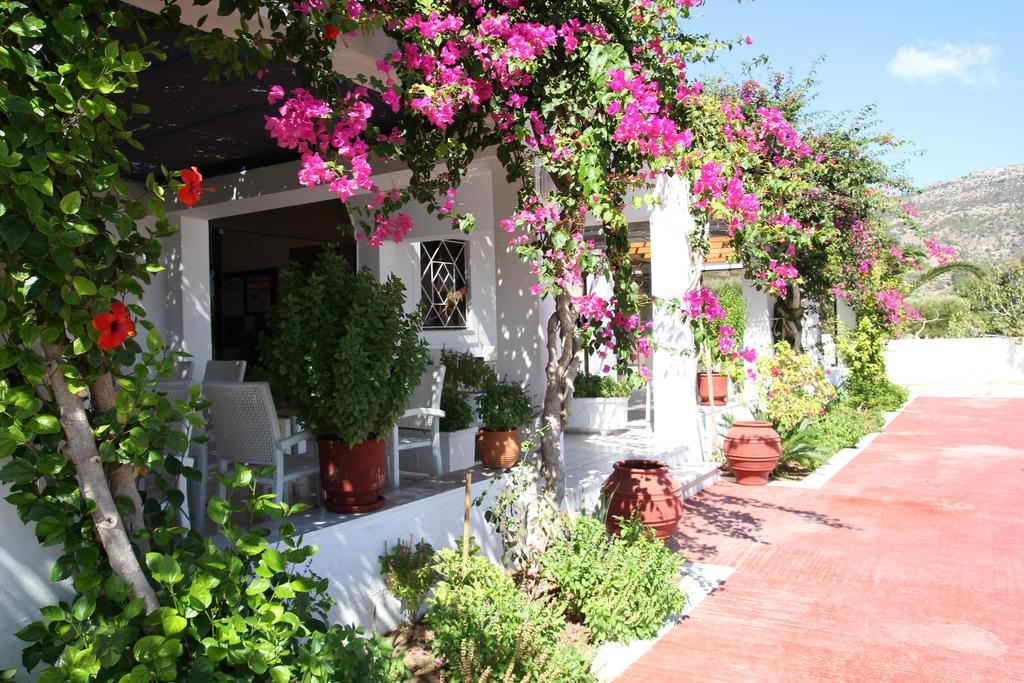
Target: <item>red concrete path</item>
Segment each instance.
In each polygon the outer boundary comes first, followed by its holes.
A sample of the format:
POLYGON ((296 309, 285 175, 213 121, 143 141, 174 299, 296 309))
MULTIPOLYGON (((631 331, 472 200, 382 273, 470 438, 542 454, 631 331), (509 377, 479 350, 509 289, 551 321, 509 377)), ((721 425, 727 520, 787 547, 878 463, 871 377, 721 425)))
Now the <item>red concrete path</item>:
POLYGON ((677 537, 689 559, 735 567, 733 575, 618 680, 633 682, 668 681, 1024 681, 1024 399, 916 399, 872 444, 819 491, 720 483, 690 500, 677 537))

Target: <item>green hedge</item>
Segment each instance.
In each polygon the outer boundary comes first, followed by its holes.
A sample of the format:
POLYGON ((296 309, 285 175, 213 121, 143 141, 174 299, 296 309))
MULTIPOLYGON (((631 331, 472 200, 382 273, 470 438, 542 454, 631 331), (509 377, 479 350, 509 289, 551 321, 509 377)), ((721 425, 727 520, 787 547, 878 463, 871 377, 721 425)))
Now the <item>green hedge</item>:
POLYGON ((574 398, 600 398, 629 397, 631 392, 628 384, 618 380, 614 377, 609 375, 600 375, 582 374, 576 378, 574 385, 574 398))

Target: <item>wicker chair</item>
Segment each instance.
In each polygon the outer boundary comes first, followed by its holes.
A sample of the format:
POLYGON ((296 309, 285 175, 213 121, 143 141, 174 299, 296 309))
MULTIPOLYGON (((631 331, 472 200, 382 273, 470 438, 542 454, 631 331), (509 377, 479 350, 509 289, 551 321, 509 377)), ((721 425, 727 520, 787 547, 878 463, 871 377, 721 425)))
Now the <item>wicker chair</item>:
POLYGON ((446 415, 440 407, 445 368, 442 364, 429 367, 411 397, 408 408, 393 429, 390 442, 391 458, 389 475, 391 486, 398 488, 400 481, 400 451, 429 447, 432 451, 435 475, 443 474, 440 447, 439 420, 446 415))
POLYGON ((210 382, 232 382, 239 383, 243 381, 247 363, 245 360, 230 361, 216 360, 211 360, 206 362, 204 370, 203 383, 210 382))
MULTIPOLYGON (((281 501, 286 501, 286 484, 298 478, 313 475, 316 480, 316 505, 320 503, 321 497, 318 460, 315 456, 315 437, 310 431, 302 431, 286 438, 281 437, 278 419, 269 386, 266 382, 235 383, 231 382, 205 382, 204 393, 211 402, 211 418, 210 428, 215 439, 219 470, 225 473, 231 463, 242 463, 254 466, 274 465, 274 475, 261 480, 272 484, 274 493, 281 501), (303 442, 308 442, 306 455, 289 454, 292 447, 303 442)), ((219 495, 224 496, 227 488, 219 482, 219 495)))

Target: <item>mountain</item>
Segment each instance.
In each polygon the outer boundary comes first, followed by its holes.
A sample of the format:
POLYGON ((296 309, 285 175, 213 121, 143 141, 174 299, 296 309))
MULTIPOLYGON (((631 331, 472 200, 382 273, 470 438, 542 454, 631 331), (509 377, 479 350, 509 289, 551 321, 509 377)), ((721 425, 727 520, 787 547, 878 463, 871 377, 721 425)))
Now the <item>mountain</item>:
POLYGON ((927 186, 917 195, 907 198, 919 215, 918 221, 926 234, 932 234, 942 243, 956 247, 965 261, 990 261, 1024 256, 1024 164, 1005 167, 987 169, 954 180, 942 181, 927 186))

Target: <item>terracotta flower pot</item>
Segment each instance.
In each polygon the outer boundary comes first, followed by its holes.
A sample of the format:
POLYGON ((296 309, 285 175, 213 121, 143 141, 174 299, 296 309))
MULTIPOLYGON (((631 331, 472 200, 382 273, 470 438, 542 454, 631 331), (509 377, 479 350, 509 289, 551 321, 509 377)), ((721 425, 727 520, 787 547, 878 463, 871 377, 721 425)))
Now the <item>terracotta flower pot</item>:
POLYGON ((654 530, 658 537, 666 541, 673 536, 683 512, 681 488, 663 461, 638 459, 617 461, 613 467, 613 472, 602 486, 602 492, 608 504, 606 527, 609 533, 619 533, 619 521, 616 517, 630 518, 636 512, 644 525, 654 530))
POLYGON ((320 466, 320 481, 326 496, 325 506, 333 512, 348 513, 368 512, 380 508, 385 499, 379 494, 386 480, 386 442, 382 440, 369 440, 350 448, 340 441, 328 439, 318 439, 317 443, 320 466))
MULTIPOLYGON (((726 405, 728 393, 728 376, 717 373, 711 373, 711 390, 713 394, 716 406, 726 405)), ((697 388, 699 399, 699 404, 705 406, 710 405, 709 396, 708 377, 708 373, 701 372, 697 374, 697 388)))
POLYGON ((773 428, 772 423, 765 421, 735 421, 732 427, 725 437, 723 450, 727 461, 735 476, 738 484, 755 486, 766 484, 769 476, 779 462, 781 455, 781 438, 773 428))
POLYGON ((520 453, 520 442, 517 430, 499 432, 486 430, 481 428, 478 432, 476 449, 477 455, 484 465, 491 468, 506 469, 511 468, 518 460, 520 453))

